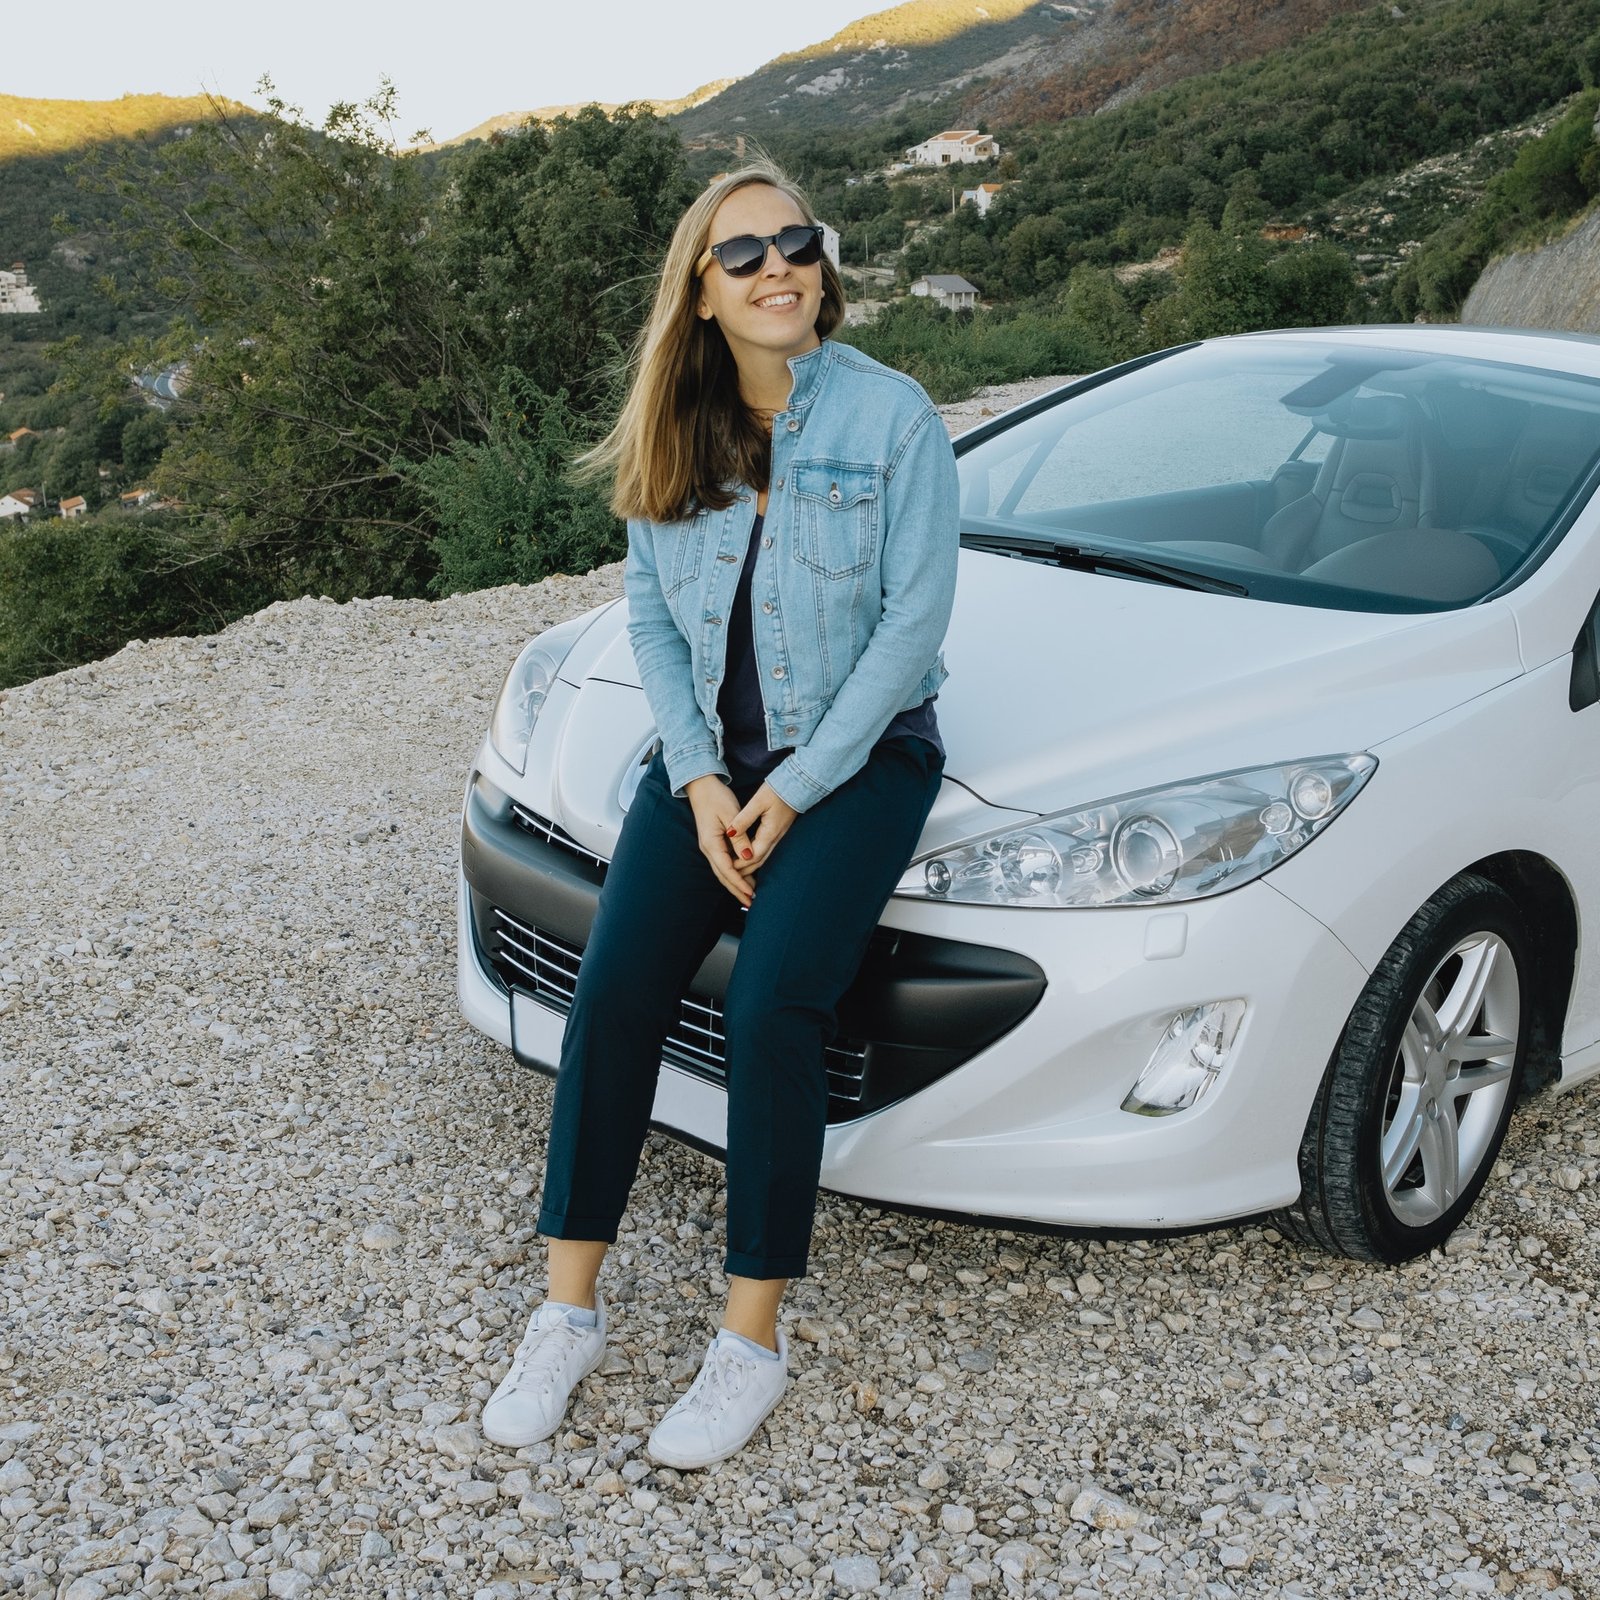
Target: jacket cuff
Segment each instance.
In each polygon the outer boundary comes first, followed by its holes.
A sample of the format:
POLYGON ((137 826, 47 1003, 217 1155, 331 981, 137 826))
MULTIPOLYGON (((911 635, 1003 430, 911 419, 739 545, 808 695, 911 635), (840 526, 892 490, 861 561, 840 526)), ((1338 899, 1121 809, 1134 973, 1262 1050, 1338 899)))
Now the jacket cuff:
POLYGON ((716 754, 714 745, 703 745, 676 752, 665 760, 669 785, 674 798, 687 799, 686 786, 700 776, 718 775, 726 781, 729 777, 728 769, 716 754))
POLYGON ((803 771, 792 753, 765 777, 765 784, 797 813, 804 812, 832 792, 803 771))

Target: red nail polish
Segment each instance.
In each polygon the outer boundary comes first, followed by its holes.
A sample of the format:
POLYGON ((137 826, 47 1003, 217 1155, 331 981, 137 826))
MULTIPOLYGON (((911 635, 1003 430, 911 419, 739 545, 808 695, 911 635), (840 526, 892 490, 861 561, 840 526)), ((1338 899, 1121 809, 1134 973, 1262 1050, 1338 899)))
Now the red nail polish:
POLYGON ((730 837, 734 836, 737 830, 730 826, 726 831, 727 836, 730 837))
POLYGON ((747 848, 742 851, 742 857, 745 859, 751 859, 753 855, 753 851, 747 848))

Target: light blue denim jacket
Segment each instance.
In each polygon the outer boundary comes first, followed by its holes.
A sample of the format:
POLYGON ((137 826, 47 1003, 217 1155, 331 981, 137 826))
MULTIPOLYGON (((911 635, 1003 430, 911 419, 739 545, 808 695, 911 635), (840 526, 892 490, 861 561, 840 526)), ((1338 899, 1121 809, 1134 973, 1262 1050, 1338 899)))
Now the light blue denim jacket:
MULTIPOLYGON (((787 361, 794 378, 787 406, 774 420, 769 502, 752 580, 754 637, 770 750, 795 747, 765 780, 795 811, 805 811, 858 771, 892 718, 935 694, 948 675, 940 648, 952 611, 959 549, 958 486, 953 450, 940 417, 916 381, 850 348, 825 339, 818 348, 787 361)), ((662 740, 667 776, 676 797, 697 776, 727 775, 717 703, 725 672, 727 623, 756 514, 756 494, 745 485, 729 508, 669 523, 630 519, 624 575, 629 635, 640 679, 662 740)))

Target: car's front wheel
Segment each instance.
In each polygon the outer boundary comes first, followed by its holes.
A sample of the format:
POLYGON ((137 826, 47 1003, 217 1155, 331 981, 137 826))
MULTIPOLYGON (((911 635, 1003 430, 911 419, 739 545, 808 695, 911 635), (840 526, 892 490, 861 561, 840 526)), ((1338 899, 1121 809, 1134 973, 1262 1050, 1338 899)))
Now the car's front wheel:
POLYGON ((1515 901, 1495 883, 1466 873, 1433 895, 1395 940, 1359 995, 1319 1089, 1299 1150, 1302 1196, 1275 1219, 1290 1235, 1357 1258, 1398 1262, 1424 1253, 1447 1237, 1476 1200, 1498 1153, 1520 1084, 1530 1033, 1532 990, 1527 959, 1530 941, 1515 901))

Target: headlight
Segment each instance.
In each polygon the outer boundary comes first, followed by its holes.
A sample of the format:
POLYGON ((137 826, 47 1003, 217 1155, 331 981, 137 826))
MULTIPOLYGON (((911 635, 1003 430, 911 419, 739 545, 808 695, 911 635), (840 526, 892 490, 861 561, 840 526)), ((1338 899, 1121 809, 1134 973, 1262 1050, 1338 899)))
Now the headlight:
POLYGON ((896 894, 940 901, 1052 908, 1147 904, 1189 900, 1235 888, 1269 871, 1323 830, 1363 786, 1378 764, 1371 754, 1357 753, 1226 773, 1102 801, 941 851, 913 863, 897 885, 896 894))
POLYGON ((532 640, 516 658, 497 699, 490 723, 490 740, 498 755, 520 774, 524 772, 529 738, 560 665, 598 613, 591 612, 549 628, 532 640))

